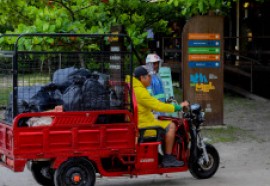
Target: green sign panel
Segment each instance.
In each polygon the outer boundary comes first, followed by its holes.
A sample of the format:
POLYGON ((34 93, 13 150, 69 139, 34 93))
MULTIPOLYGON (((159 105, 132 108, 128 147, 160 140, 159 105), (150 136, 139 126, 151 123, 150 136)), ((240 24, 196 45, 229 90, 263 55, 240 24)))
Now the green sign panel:
POLYGON ((220 52, 220 48, 218 47, 189 47, 188 49, 188 53, 193 54, 219 54, 220 52))

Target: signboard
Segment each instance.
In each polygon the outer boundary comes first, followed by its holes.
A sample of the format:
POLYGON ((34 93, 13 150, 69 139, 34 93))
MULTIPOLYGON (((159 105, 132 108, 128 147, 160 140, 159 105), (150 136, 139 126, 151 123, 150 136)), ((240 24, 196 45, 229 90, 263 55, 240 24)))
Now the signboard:
POLYGON ((220 52, 220 48, 216 47, 189 47, 188 50, 189 53, 192 54, 219 54, 220 52))
POLYGON ((206 118, 205 125, 222 125, 223 123, 223 68, 223 18, 219 16, 196 16, 189 21, 185 26, 183 32, 183 53, 182 57, 183 65, 183 92, 184 100, 188 100, 192 103, 198 103, 202 105, 202 109, 206 112, 206 118))
MULTIPOLYGON (((203 33, 196 32, 198 33, 189 33, 189 39, 200 40, 198 39, 203 40, 216 40, 221 38, 219 34, 207 32, 203 33)), ((204 26, 217 27, 217 25, 209 25, 209 23, 203 23, 207 25, 204 26)), ((209 18, 211 17, 215 17, 213 16, 208 16, 209 18)), ((199 25, 203 26, 205 25, 201 24, 199 25)), ((195 17, 194 17, 193 20, 197 18, 195 17)), ((202 16, 205 17, 207 16, 202 16)), ((197 17, 199 17, 198 15, 197 17)), ((222 26, 223 28, 223 25, 222 26)))
POLYGON ((213 62, 199 62, 189 61, 188 64, 189 67, 192 68, 220 68, 220 63, 219 61, 213 62))
POLYGON ((188 46, 193 47, 191 46, 202 47, 207 46, 211 46, 215 47, 216 46, 220 46, 220 41, 218 40, 189 40, 188 42, 188 46))
MULTIPOLYGON (((110 60, 110 65, 109 67, 111 76, 110 77, 111 80, 118 81, 121 79, 121 73, 122 75, 121 69, 124 69, 120 66, 123 64, 122 60, 123 60, 119 52, 123 50, 123 39, 124 38, 115 36, 109 38, 110 44, 110 51, 113 52, 117 52, 113 54, 110 54, 109 58, 110 60)), ((112 27, 111 28, 111 33, 117 35, 117 34, 121 34, 123 31, 123 27, 121 26, 114 26, 112 27)))
POLYGON ((197 61, 220 61, 220 55, 200 55, 192 54, 194 55, 189 55, 188 58, 189 61, 194 61, 192 60, 197 61))

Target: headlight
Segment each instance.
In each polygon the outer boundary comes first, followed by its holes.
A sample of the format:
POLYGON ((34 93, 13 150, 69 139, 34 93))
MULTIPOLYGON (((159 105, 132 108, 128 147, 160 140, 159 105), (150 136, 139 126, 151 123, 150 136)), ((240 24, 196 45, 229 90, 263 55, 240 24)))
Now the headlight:
POLYGON ((205 113, 204 112, 200 112, 200 114, 198 115, 198 119, 202 124, 205 120, 205 113))
POLYGON ((201 105, 196 103, 191 105, 190 104, 190 108, 192 112, 192 113, 196 114, 196 115, 200 113, 201 109, 201 105))

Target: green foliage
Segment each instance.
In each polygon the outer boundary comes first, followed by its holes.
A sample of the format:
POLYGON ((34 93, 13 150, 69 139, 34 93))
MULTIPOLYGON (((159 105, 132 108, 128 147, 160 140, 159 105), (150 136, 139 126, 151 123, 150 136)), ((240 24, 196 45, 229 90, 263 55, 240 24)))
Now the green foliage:
POLYGON ((187 0, 189 1, 183 0, 169 0, 169 4, 171 4, 177 7, 182 7, 182 15, 187 16, 185 17, 190 17, 194 15, 206 14, 210 12, 214 12, 217 14, 226 14, 226 13, 229 9, 231 6, 231 2, 235 1, 237 0, 229 0, 225 1, 219 0, 187 0))
MULTIPOLYGON (((32 0, 0 0, 1 7, 0 12, 0 31, 3 33, 90 33, 109 33, 111 26, 119 25, 123 25, 134 43, 136 49, 146 48, 147 28, 153 28, 153 32, 166 32, 168 21, 173 19, 177 19, 184 16, 189 17, 198 14, 205 14, 211 10, 215 10, 230 6, 231 1, 211 0, 165 0, 152 3, 147 0, 110 0, 106 1, 98 0, 42 0, 38 1, 32 0)), ((41 40, 36 40, 33 42, 26 42, 19 47, 40 49, 41 40), (31 44, 35 44, 32 46, 27 46, 31 44)), ((8 41, 3 39, 1 42, 12 44, 14 40, 8 41)), ((51 45, 55 41, 48 40, 43 42, 51 45)))

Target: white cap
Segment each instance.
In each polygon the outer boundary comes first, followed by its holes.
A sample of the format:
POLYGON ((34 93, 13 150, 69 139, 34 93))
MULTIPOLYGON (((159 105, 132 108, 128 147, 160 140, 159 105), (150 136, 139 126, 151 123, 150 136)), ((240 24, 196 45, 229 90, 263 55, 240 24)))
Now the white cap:
POLYGON ((146 63, 160 62, 161 61, 160 57, 156 54, 148 54, 146 58, 146 63))

